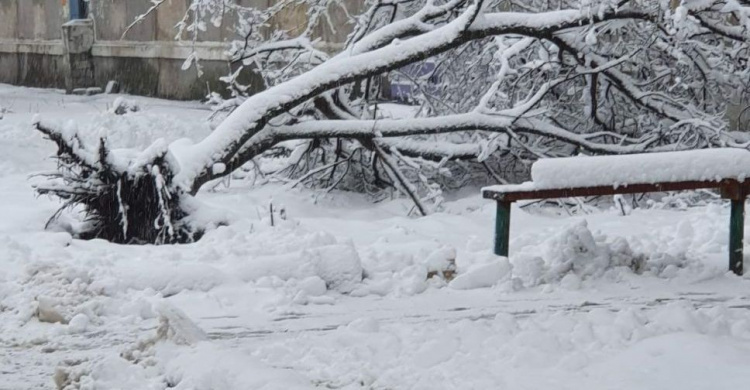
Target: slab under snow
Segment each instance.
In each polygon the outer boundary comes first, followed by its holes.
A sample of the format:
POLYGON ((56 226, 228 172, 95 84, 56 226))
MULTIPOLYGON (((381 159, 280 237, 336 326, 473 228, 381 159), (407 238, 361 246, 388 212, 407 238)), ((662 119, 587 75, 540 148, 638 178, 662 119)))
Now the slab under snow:
POLYGON ((734 148, 717 148, 687 151, 608 156, 578 156, 574 157, 542 159, 533 164, 531 172, 532 181, 518 185, 507 185, 487 187, 483 191, 513 192, 549 189, 608 186, 618 187, 636 184, 646 184, 691 181, 718 181, 724 179, 732 179, 743 181, 750 176, 750 151, 734 148))

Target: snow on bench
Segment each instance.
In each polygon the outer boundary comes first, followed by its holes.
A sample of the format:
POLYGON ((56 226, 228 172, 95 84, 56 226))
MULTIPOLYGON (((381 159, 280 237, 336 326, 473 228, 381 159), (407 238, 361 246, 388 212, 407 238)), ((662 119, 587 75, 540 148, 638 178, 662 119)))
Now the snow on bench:
POLYGON ((724 198, 731 199, 730 228, 730 269, 738 274, 742 273, 744 221, 744 207, 745 199, 750 190, 750 151, 734 148, 718 148, 688 151, 606 156, 557 158, 540 160, 533 164, 531 171, 532 181, 516 185, 500 185, 482 188, 483 197, 497 201, 497 212, 495 242, 495 253, 502 256, 508 256, 509 242, 510 204, 518 200, 589 196, 718 188, 724 198))
MULTIPOLYGON (((518 193, 527 193, 544 190, 564 190, 569 189, 611 187, 612 193, 648 192, 654 191, 641 191, 640 187, 682 187, 668 184, 681 183, 688 183, 688 188, 678 188, 674 189, 720 188, 722 182, 731 181, 744 182, 746 178, 750 178, 750 152, 744 149, 727 148, 688 151, 591 157, 587 156, 547 159, 540 160, 533 164, 531 172, 532 181, 516 185, 500 185, 483 188, 485 196, 496 200, 503 196, 486 196, 493 193, 505 194, 518 193), (630 186, 635 187, 630 191, 626 190, 630 186)), ((541 195, 539 199, 556 197, 541 195)), ((574 196, 585 196, 590 194, 583 194, 574 196)), ((539 194, 544 195, 546 191, 539 194)))

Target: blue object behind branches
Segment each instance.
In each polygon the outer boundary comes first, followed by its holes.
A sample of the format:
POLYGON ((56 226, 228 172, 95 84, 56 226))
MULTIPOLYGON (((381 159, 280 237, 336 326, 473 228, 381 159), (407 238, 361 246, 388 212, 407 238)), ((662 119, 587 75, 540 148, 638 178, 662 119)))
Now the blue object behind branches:
POLYGON ((82 0, 70 0, 69 4, 70 10, 70 19, 73 20, 80 19, 84 19, 88 17, 88 5, 86 1, 82 0))

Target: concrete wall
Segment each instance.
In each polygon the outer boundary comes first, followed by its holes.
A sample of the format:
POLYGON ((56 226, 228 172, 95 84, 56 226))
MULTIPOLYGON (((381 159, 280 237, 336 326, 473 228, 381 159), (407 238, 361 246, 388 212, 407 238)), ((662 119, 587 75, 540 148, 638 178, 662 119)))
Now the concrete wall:
MULTIPOLYGON (((183 18, 191 0, 167 0, 157 11, 150 13, 142 22, 125 31, 137 16, 145 14, 152 4, 150 0, 90 0, 90 17, 94 22, 95 42, 90 52, 94 78, 73 87, 104 86, 111 80, 118 81, 125 92, 141 95, 180 99, 202 99, 210 89, 221 93, 225 88, 216 80, 230 72, 230 66, 224 54, 226 43, 236 38, 236 21, 233 15, 226 16, 219 27, 209 23, 194 48, 201 60, 203 75, 199 77, 196 69, 181 70, 181 66, 193 49, 192 45, 174 41, 178 31, 175 27, 183 18)), ((66 72, 84 65, 71 63, 71 57, 66 55, 61 26, 69 20, 69 0, 0 0, 0 83, 5 83, 47 88, 65 88, 66 72)), ((318 32, 325 42, 322 46, 324 50, 337 51, 350 30, 345 25, 345 13, 338 9, 333 12, 333 24, 342 27, 335 30, 323 25, 318 32)), ((292 33, 300 32, 306 22, 307 10, 302 6, 282 13, 272 24, 287 29, 292 33)), ((239 4, 246 6, 267 7, 277 0, 235 0, 239 4)), ((362 0, 351 0, 354 13, 362 0)), ((191 40, 189 36, 183 35, 182 39, 191 40)), ((260 80, 256 80, 256 85, 261 88, 260 80)))
POLYGON ((66 0, 0 0, 0 39, 45 40, 55 40, 61 38, 61 25, 68 20, 67 6, 63 7, 61 2, 66 0))
MULTIPOLYGON (((92 0, 91 15, 97 22, 97 39, 107 41, 120 40, 128 27, 137 16, 145 14, 152 4, 147 0, 92 0)), ((154 41, 165 42, 174 41, 178 31, 175 27, 183 19, 191 0, 168 0, 165 4, 147 16, 142 22, 128 30, 124 37, 127 41, 150 42, 154 41)), ((235 29, 236 21, 234 14, 227 14, 221 21, 219 28, 208 22, 206 30, 199 35, 198 42, 228 42, 238 37, 235 29)), ((282 11, 271 24, 271 29, 283 28, 293 35, 300 33, 304 29, 307 18, 307 7, 299 6, 282 11)), ((342 43, 350 31, 346 24, 346 15, 341 8, 336 7, 331 10, 332 24, 337 27, 334 31, 325 22, 315 31, 326 43, 342 43)), ((279 0, 234 0, 237 4, 249 7, 265 8, 274 4, 279 0)), ((364 3, 362 0, 350 0, 349 11, 357 13, 364 3)), ((187 40, 192 38, 186 31, 181 38, 187 40)))
MULTIPOLYGON (((127 41, 146 42, 173 42, 177 33, 176 24, 182 20, 191 0, 168 0, 154 12, 150 13, 142 22, 135 25, 123 36, 127 27, 134 21, 137 16, 145 14, 152 4, 150 0, 90 0, 90 15, 95 21, 97 41, 118 41, 122 38, 127 41)), ((0 0, 0 39, 41 40, 61 40, 61 25, 69 20, 68 0, 0 0)), ((349 31, 349 26, 345 25, 346 15, 342 9, 336 7, 331 10, 333 29, 326 23, 321 23, 316 34, 329 43, 342 43, 349 31)), ((223 18, 219 28, 209 23, 206 31, 201 33, 199 41, 210 42, 226 42, 236 38, 235 19, 231 14, 223 18)), ((305 25, 308 10, 304 7, 298 7, 281 12, 278 18, 272 22, 272 28, 284 28, 293 34, 301 32, 305 25)), ((275 4, 278 0, 234 0, 239 4, 245 6, 266 7, 275 4)), ((360 0, 350 0, 348 7, 351 13, 359 12, 364 2, 360 0)), ((190 39, 188 35, 183 35, 184 39, 190 39)))
MULTIPOLYGON (((137 16, 146 14, 152 4, 147 0, 94 0, 91 9, 92 16, 97 22, 97 38, 106 41, 114 41, 123 38, 128 41, 145 42, 169 42, 174 41, 178 31, 175 27, 183 18, 188 8, 190 0, 169 0, 155 11, 147 15, 143 21, 126 31, 127 27, 134 21, 137 16)), ((228 42, 236 37, 234 17, 228 15, 222 19, 221 27, 216 27, 212 24, 208 24, 206 32, 201 32, 198 42, 228 42)), ((266 7, 277 0, 235 0, 239 5, 266 7)), ((183 34, 182 39, 190 39, 189 35, 183 34)))
POLYGON ((62 48, 59 44, 62 32, 61 27, 67 17, 59 0, 0 0, 0 82, 38 87, 60 87, 64 86, 62 48), (38 44, 43 41, 55 41, 55 45, 48 45, 38 44))
POLYGON ((18 2, 9 0, 0 0, 0 39, 8 39, 8 40, 17 38, 17 29, 18 21, 17 17, 18 11, 18 2))

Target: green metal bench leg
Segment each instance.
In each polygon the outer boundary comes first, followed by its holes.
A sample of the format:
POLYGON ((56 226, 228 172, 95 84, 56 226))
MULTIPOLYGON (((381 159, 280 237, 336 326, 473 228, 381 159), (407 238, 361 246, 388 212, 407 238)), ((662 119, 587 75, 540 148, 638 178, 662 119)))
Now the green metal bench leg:
POLYGON ((739 200, 731 199, 730 226, 729 249, 729 269, 738 275, 743 275, 743 248, 744 226, 744 210, 745 202, 744 198, 739 200))
POLYGON ((511 202, 503 201, 497 201, 496 221, 494 247, 494 253, 499 256, 503 256, 507 257, 509 253, 509 238, 510 226, 511 202))

